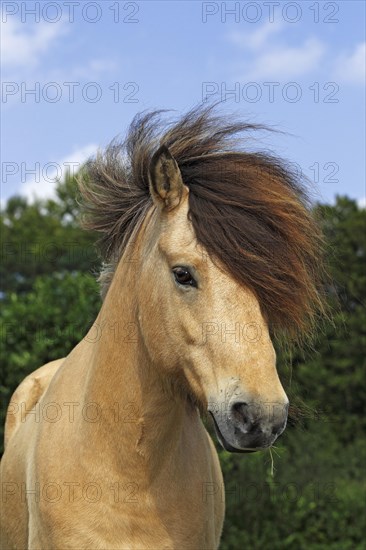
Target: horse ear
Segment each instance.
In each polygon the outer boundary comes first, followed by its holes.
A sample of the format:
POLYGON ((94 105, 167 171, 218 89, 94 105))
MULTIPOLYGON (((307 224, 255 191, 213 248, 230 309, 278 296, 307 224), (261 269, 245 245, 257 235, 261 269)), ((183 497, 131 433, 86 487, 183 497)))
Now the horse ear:
POLYGON ((184 195, 188 192, 188 188, 183 183, 181 173, 177 163, 166 145, 161 145, 154 154, 151 160, 149 172, 150 186, 150 192, 154 202, 162 206, 168 210, 172 210, 179 205, 184 195))

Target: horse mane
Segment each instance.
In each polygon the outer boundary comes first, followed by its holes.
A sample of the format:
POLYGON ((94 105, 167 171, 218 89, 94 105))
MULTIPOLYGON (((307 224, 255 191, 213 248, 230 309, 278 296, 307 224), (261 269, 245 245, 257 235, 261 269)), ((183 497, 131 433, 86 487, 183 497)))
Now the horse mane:
POLYGON ((248 150, 246 137, 250 137, 251 131, 267 129, 263 126, 235 120, 217 114, 212 106, 197 106, 175 122, 163 123, 161 111, 139 114, 134 118, 124 141, 113 140, 104 153, 100 153, 86 164, 81 177, 81 191, 85 213, 84 226, 101 233, 99 244, 105 265, 100 276, 102 295, 106 294, 118 262, 129 240, 139 228, 152 204, 149 189, 148 171, 151 158, 160 144, 165 144, 177 161, 184 182, 189 188, 189 215, 198 241, 206 250, 209 256, 242 285, 251 289, 256 296, 273 334, 285 334, 292 339, 300 339, 310 333, 320 313, 324 311, 322 291, 322 234, 313 216, 306 181, 282 160, 268 152, 252 152, 248 150))

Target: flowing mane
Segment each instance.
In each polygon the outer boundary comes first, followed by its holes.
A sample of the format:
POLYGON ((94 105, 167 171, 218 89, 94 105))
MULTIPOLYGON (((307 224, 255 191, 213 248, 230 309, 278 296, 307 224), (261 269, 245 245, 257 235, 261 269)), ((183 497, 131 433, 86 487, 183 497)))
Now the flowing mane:
POLYGON ((206 250, 210 257, 240 283, 253 291, 273 333, 287 335, 296 340, 311 332, 319 312, 324 311, 321 287, 322 269, 322 236, 313 217, 306 182, 280 159, 266 152, 251 152, 244 150, 252 131, 265 129, 264 126, 233 120, 215 113, 212 106, 206 107, 198 106, 173 123, 164 123, 161 110, 135 116, 123 143, 114 139, 105 151, 87 163, 83 172, 80 185, 85 211, 85 227, 101 232, 100 247, 105 266, 100 276, 102 295, 106 294, 117 264, 129 240, 138 230, 152 204, 149 188, 148 170, 152 156, 160 144, 165 144, 177 161, 184 183, 189 189, 189 215, 198 241, 206 250))
POLYGON ((86 166, 81 183, 87 226, 101 233, 101 250, 107 266, 101 277, 105 299, 92 328, 67 356, 42 366, 24 379, 11 398, 6 421, 7 440, 0 473, 8 488, 0 514, 0 526, 4 548, 219 548, 225 513, 225 487, 218 454, 200 415, 209 413, 218 442, 228 453, 245 453, 269 450, 286 428, 290 403, 278 374, 272 335, 281 335, 281 344, 307 336, 322 306, 320 286, 322 237, 313 219, 305 185, 278 158, 261 152, 253 153, 242 138, 263 127, 235 121, 216 115, 212 107, 197 107, 176 122, 164 126, 160 111, 136 117, 123 144, 115 141, 86 166), (49 498, 35 498, 35 487, 61 486, 73 476, 76 498, 65 491, 49 498), (115 486, 134 489, 133 500, 116 497, 115 486), (83 497, 91 479, 96 500, 83 497), (57 404, 57 422, 43 413, 57 404), (58 412, 62 406, 73 404, 72 416, 58 412), (247 329, 256 328, 254 339, 247 329))

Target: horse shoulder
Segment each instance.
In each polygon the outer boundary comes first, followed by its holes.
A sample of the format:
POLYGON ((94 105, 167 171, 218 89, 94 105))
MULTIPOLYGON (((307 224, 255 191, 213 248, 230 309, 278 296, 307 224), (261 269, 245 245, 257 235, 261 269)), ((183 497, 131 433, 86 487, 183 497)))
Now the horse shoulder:
POLYGON ((58 369, 64 361, 64 358, 52 361, 46 364, 34 371, 26 377, 16 389, 12 396, 8 407, 5 424, 4 445, 6 447, 10 439, 17 430, 19 426, 26 416, 36 405, 48 387, 50 382, 58 369))

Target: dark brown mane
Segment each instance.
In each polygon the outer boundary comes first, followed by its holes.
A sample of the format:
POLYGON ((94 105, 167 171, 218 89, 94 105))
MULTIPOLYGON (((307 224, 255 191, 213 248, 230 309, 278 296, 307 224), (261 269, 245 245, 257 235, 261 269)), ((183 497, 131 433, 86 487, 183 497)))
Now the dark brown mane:
POLYGON ((160 144, 166 144, 179 165, 184 182, 189 188, 190 217, 198 240, 212 258, 217 260, 235 279, 255 293, 272 330, 277 333, 283 331, 294 337, 302 336, 312 327, 323 302, 320 291, 322 237, 312 216, 310 203, 304 182, 279 159, 268 153, 245 151, 239 138, 264 127, 235 121, 231 122, 227 117, 215 115, 211 106, 195 108, 176 122, 167 126, 161 123, 161 111, 136 116, 123 143, 113 141, 105 152, 86 165, 81 186, 86 214, 86 226, 102 233, 100 244, 103 258, 108 265, 101 277, 103 294, 107 290, 117 262, 133 232, 139 227, 152 203, 149 193, 148 172, 151 157, 160 144))

